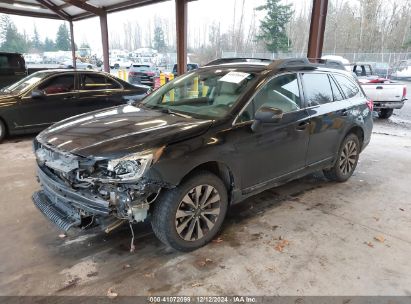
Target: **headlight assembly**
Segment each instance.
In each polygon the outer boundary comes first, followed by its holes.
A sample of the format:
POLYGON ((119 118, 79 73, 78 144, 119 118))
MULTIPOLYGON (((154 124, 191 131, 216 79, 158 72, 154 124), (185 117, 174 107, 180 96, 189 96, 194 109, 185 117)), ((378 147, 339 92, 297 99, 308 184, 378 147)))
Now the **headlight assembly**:
POLYGON ((134 182, 141 178, 151 165, 157 161, 161 155, 165 147, 164 146, 159 148, 136 153, 125 156, 121 158, 103 161, 100 161, 99 168, 89 176, 84 178, 80 177, 77 179, 84 181, 108 183, 127 183, 134 182))

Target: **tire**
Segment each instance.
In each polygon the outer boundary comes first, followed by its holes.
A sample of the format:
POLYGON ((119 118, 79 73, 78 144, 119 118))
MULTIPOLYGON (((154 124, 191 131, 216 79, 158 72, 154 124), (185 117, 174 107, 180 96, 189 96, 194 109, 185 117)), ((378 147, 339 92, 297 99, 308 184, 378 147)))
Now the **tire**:
POLYGON ((355 134, 351 133, 346 136, 342 142, 339 150, 337 159, 333 167, 329 169, 323 170, 323 172, 327 179, 332 180, 330 181, 344 182, 350 178, 355 170, 358 162, 359 156, 361 149, 360 143, 358 138, 355 134), (346 156, 348 151, 348 157, 346 156))
POLYGON ((0 144, 3 141, 6 136, 7 130, 5 125, 3 121, 0 118, 0 144))
POLYGON ((384 119, 388 119, 393 113, 393 109, 381 109, 378 113, 379 118, 384 119))
POLYGON ((205 171, 201 171, 192 176, 175 188, 162 192, 153 207, 151 223, 154 232, 158 239, 167 245, 179 251, 188 252, 199 248, 205 245, 213 239, 218 233, 221 227, 227 212, 228 204, 227 190, 222 180, 215 175, 205 171), (196 208, 200 204, 205 194, 208 194, 202 208, 196 208), (197 191, 201 194, 197 196, 197 191))

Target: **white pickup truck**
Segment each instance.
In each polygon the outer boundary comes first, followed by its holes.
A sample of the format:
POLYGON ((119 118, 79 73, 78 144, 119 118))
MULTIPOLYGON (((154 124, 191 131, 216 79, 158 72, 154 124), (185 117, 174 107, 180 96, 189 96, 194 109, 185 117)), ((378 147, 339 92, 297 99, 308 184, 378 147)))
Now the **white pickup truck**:
POLYGON ((385 119, 389 118, 393 113, 393 109, 401 109, 406 101, 406 92, 407 88, 406 85, 385 78, 381 78, 373 73, 372 67, 368 64, 355 63, 350 65, 352 71, 358 78, 358 80, 367 96, 373 101, 375 111, 377 111, 380 118, 385 119))

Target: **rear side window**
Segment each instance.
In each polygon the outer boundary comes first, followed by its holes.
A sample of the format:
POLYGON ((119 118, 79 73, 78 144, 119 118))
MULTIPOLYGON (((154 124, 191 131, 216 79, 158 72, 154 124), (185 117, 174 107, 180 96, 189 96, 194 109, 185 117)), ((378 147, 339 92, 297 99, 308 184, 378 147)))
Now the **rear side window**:
POLYGON ((83 77, 82 86, 82 90, 91 90, 89 91, 97 90, 116 89, 120 88, 119 84, 113 80, 109 78, 102 75, 96 74, 84 74, 83 77))
POLYGON ((331 102, 334 100, 333 94, 328 76, 327 74, 308 73, 306 74, 302 74, 304 94, 306 100, 308 104, 308 106, 312 106, 319 105, 331 102))
POLYGON ((13 54, 1 55, 0 53, 0 68, 3 69, 24 69, 24 63, 22 59, 19 55, 11 55, 13 54))
POLYGON ((332 89, 334 100, 335 101, 339 101, 344 99, 344 98, 341 92, 335 82, 333 78, 329 75, 329 78, 332 89))
POLYGON ((347 77, 340 75, 335 74, 334 76, 337 81, 342 89, 346 97, 347 98, 351 98, 357 95, 359 91, 359 89, 357 85, 352 81, 347 78, 347 77))

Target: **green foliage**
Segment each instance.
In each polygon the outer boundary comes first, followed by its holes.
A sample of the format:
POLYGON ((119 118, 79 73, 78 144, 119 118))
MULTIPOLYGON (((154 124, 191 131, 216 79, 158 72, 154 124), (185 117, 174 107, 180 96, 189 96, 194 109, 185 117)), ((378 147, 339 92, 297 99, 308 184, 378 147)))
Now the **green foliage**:
POLYGON ((0 15, 0 39, 1 43, 0 50, 2 51, 23 53, 27 52, 30 46, 30 43, 26 36, 19 33, 16 27, 8 15, 0 15))
POLYGON ((56 38, 55 46, 57 50, 65 51, 69 51, 71 50, 71 46, 70 37, 69 31, 65 23, 64 23, 59 26, 59 27, 56 38))
POLYGON ((263 41, 265 44, 268 51, 276 53, 282 51, 286 52, 289 51, 289 40, 287 35, 287 31, 286 27, 293 13, 291 6, 293 5, 284 5, 280 4, 280 0, 267 0, 267 3, 264 5, 256 8, 256 10, 263 11, 268 11, 266 16, 261 22, 260 29, 260 33, 257 37, 257 41, 263 41))
POLYGON ((36 52, 39 52, 43 50, 43 44, 40 39, 36 26, 34 24, 34 28, 33 37, 31 42, 32 46, 32 50, 36 52))
POLYGON ((43 49, 43 51, 48 52, 57 50, 56 49, 56 48, 55 44, 53 40, 47 37, 44 42, 43 49))
POLYGON ((165 42, 164 33, 162 28, 158 26, 156 26, 154 30, 154 40, 153 45, 154 43, 154 49, 159 50, 157 51, 162 52, 166 50, 166 46, 165 42))

